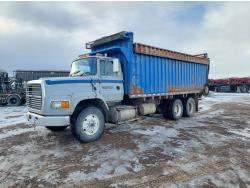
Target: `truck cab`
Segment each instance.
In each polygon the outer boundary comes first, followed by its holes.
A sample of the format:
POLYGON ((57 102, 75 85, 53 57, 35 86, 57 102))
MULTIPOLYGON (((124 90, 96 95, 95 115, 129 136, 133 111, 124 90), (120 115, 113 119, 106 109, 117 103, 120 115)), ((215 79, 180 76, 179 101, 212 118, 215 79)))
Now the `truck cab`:
POLYGON ((114 58, 110 58, 102 55, 94 56, 81 55, 79 59, 75 60, 71 65, 71 69, 70 76, 73 77, 85 77, 90 79, 90 83, 93 87, 95 93, 98 92, 106 102, 118 102, 123 100, 124 93, 123 84, 123 76, 119 59, 114 58))
POLYGON ((99 55, 97 56, 93 56, 82 58, 76 60, 72 63, 71 68, 70 76, 74 77, 77 76, 84 76, 91 79, 91 84, 96 84, 95 88, 96 88, 95 92, 99 92, 99 93, 106 102, 118 102, 122 101, 124 93, 123 84, 123 76, 121 66, 119 61, 120 60, 115 58, 111 58, 104 56, 99 55), (93 83, 96 82, 98 83, 93 83))
MULTIPOLYGON (((28 82, 27 87, 27 104, 28 108, 27 119, 32 124, 44 126, 53 131, 60 131, 65 129, 69 124, 82 124, 78 127, 84 126, 85 133, 84 138, 79 140, 88 141, 95 140, 103 130, 96 135, 93 136, 93 132, 99 128, 95 128, 94 123, 98 127, 104 127, 104 123, 108 121, 108 112, 110 106, 121 103, 124 96, 123 75, 119 59, 115 58, 112 58, 98 54, 96 56, 86 55, 80 55, 78 59, 74 60, 71 65, 70 77, 52 78, 45 78, 28 82), (79 115, 84 109, 91 115, 84 115, 86 123, 83 122, 79 123, 79 115)), ((73 130, 74 134, 76 134, 77 130, 73 130)))

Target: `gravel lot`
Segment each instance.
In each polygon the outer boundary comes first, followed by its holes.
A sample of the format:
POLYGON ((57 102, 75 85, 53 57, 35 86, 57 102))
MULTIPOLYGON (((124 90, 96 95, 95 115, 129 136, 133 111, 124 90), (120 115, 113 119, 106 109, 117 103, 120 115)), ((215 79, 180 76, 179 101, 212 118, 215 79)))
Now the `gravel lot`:
POLYGON ((17 107, 0 107, 0 187, 56 187, 60 186, 75 187, 126 187, 131 186, 146 187, 250 187, 250 94, 236 94, 213 93, 201 100, 200 111, 192 118, 184 118, 177 122, 165 120, 161 115, 155 115, 143 117, 138 120, 120 125, 107 125, 104 135, 101 139, 95 142, 86 144, 80 144, 72 137, 69 129, 60 133, 53 133, 42 127, 33 128, 26 124, 25 114, 27 110, 25 106, 17 107))

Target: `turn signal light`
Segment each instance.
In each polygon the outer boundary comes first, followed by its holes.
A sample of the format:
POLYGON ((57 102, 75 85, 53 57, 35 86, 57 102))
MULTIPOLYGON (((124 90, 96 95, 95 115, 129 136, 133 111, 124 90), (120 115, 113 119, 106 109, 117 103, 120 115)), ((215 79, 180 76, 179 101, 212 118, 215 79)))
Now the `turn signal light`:
POLYGON ((51 101, 51 108, 56 108, 57 109, 61 108, 65 109, 70 108, 70 104, 69 101, 51 101))
POLYGON ((69 108, 70 107, 69 102, 70 101, 61 101, 61 108, 69 108))

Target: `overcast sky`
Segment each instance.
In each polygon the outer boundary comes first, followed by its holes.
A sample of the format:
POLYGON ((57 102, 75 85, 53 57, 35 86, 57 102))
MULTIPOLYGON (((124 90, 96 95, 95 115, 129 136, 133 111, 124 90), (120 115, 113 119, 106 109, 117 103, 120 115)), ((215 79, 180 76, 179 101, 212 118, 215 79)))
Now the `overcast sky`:
POLYGON ((85 47, 85 43, 110 34, 124 30, 134 32, 135 41, 165 48, 193 54, 207 52, 211 60, 210 78, 217 78, 233 76, 250 76, 250 2, 244 2, 234 3, 224 2, 217 3, 195 2, 123 2, 22 2, 12 2, 8 3, 0 2, 0 69, 4 69, 10 72, 16 69, 53 69, 68 70, 72 61, 80 54, 86 52, 85 47))

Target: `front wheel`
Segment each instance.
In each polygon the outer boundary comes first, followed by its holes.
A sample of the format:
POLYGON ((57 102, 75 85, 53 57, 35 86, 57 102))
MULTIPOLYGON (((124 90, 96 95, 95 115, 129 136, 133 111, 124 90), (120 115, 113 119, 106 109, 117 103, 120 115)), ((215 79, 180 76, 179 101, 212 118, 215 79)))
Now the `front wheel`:
POLYGON ((103 133, 105 125, 105 121, 104 116, 102 112, 99 108, 93 107, 87 107, 82 110, 77 117, 76 121, 75 122, 72 126, 71 129, 72 133, 76 138, 77 139, 82 142, 90 142, 95 141, 99 139, 103 133))
POLYGON ((68 127, 66 126, 46 126, 46 128, 53 132, 59 132, 63 131, 68 127))

